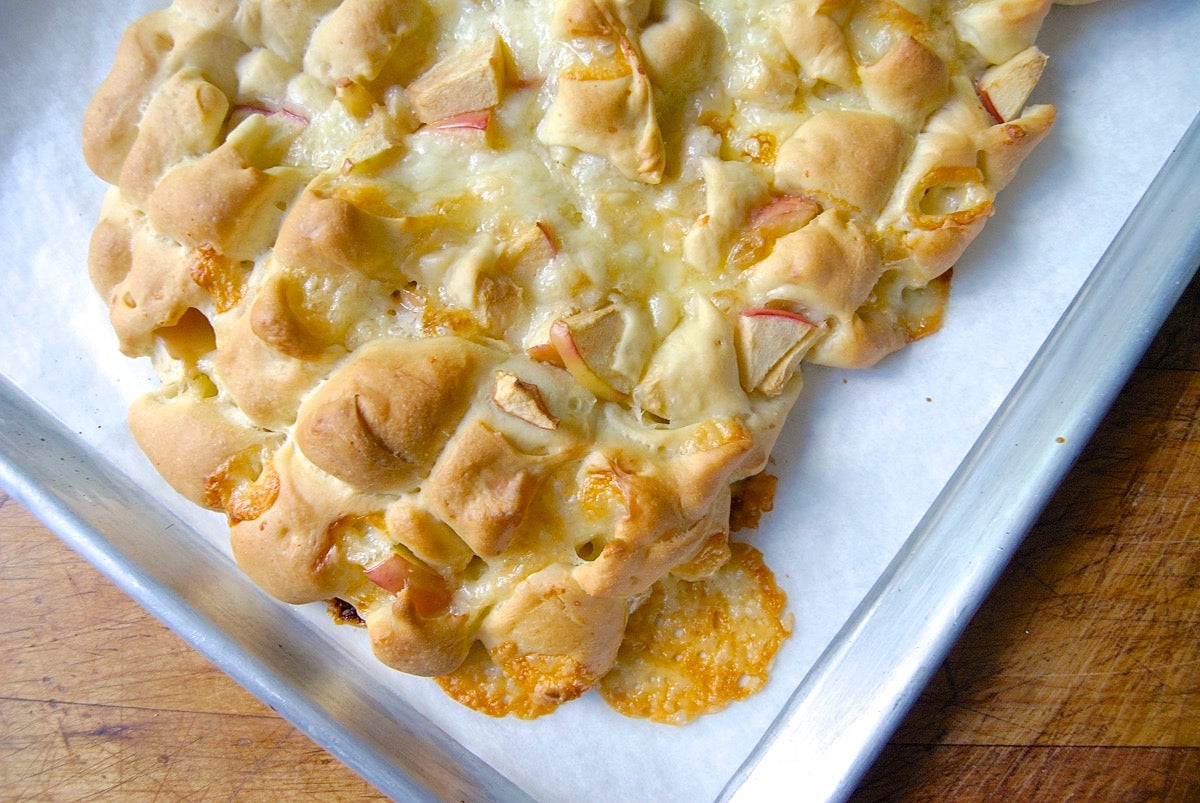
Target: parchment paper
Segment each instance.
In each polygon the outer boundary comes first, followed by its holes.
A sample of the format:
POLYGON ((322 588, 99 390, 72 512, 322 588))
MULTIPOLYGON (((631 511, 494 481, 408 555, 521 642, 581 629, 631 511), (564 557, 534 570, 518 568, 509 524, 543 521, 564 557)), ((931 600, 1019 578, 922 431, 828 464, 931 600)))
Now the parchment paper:
MULTIPOLYGON (((775 511, 748 538, 761 548, 788 594, 797 627, 777 659, 771 683, 761 695, 681 729, 621 718, 591 694, 536 722, 484 718, 449 701, 430 681, 399 675, 375 663, 360 632, 330 626, 322 605, 293 608, 262 599, 282 616, 310 621, 313 641, 345 653, 347 684, 378 684, 405 698, 473 752, 539 799, 695 801, 714 797, 753 747, 804 674, 897 551, 1023 370, 1200 107, 1200 4, 1193 0, 1102 0, 1097 5, 1053 9, 1038 44, 1052 59, 1033 100, 1059 106, 1059 124, 998 201, 999 212, 957 267, 945 329, 864 373, 806 368, 806 389, 775 454, 773 471, 780 479, 775 511)), ((144 461, 124 427, 128 402, 154 384, 147 362, 123 358, 86 274, 86 247, 105 187, 87 171, 79 154, 79 126, 85 104, 110 65, 121 30, 138 15, 162 6, 151 0, 7 0, 2 7, 4 48, 0 48, 0 209, 5 277, 0 314, 0 371, 112 461, 196 527, 198 537, 226 544, 224 520, 181 503, 144 461)))

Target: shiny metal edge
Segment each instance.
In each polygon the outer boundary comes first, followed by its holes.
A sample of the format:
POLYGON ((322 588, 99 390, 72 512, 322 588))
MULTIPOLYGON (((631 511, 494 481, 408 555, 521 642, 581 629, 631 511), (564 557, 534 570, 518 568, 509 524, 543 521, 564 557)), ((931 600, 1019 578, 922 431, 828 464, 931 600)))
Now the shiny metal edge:
POLYGON ((294 617, 277 616, 278 605, 249 584, 227 557, 81 441, 0 374, 0 486, 131 597, 231 677, 379 789, 400 800, 526 801, 532 799, 401 700, 351 683, 336 654, 323 649, 294 617))
POLYGON ((903 548, 798 687, 760 743, 723 791, 720 800, 751 801, 775 799, 842 800, 850 795, 981 602, 1108 409, 1200 264, 1200 115, 1187 131, 1033 360, 903 548))

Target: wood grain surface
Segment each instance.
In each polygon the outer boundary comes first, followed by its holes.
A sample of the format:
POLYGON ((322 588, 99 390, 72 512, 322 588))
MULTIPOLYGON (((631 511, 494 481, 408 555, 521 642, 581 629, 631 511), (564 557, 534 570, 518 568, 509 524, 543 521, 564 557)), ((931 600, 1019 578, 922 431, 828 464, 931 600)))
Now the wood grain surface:
MULTIPOLYGON (((861 784, 854 800, 1035 800, 1200 801, 1200 502, 1200 283, 1195 280, 1076 465, 925 692, 861 784)), ((379 800, 373 789, 191 650, 0 491, 0 800, 379 800)))
POLYGON ((954 648, 859 788, 857 801, 897 800, 1200 801, 1200 281, 1195 279, 1096 433, 954 648))

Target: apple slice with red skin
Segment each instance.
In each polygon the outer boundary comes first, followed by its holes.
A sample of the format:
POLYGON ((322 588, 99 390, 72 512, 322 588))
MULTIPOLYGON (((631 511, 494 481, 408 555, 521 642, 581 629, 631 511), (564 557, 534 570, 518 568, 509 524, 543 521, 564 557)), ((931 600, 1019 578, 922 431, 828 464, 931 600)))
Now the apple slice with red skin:
POLYGON ((547 342, 534 344, 528 347, 526 351, 530 358, 536 361, 554 365, 560 368, 566 368, 558 350, 552 342, 548 341, 547 342))
MULTIPOLYGON (((610 313, 600 310, 600 314, 586 313, 566 319, 558 319, 550 325, 549 338, 564 368, 585 388, 591 392, 599 399, 621 404, 628 400, 628 393, 616 388, 593 369, 584 353, 585 349, 594 360, 603 347, 603 341, 607 341, 610 349, 616 346, 615 338, 604 336, 610 334, 611 327, 605 319, 610 313), (594 348, 581 347, 584 336, 594 348), (589 334, 598 336, 588 338, 589 334)), ((618 314, 614 309, 611 314, 618 314)))
POLYGON ((423 128, 433 131, 476 131, 487 132, 490 128, 493 118, 492 109, 465 112, 428 124, 423 128))
POLYGON ((805 226, 820 213, 821 207, 811 198, 801 195, 789 195, 776 197, 752 211, 742 234, 730 251, 727 262, 736 269, 745 268, 766 257, 776 240, 805 226))
POLYGON ((776 396, 780 394, 819 326, 800 313, 778 308, 756 307, 744 310, 739 316, 737 330, 737 346, 743 386, 747 391, 758 390, 769 396, 776 396))
POLYGON ((749 227, 754 230, 779 236, 801 227, 816 216, 820 211, 820 206, 810 197, 799 195, 789 195, 776 197, 753 211, 749 219, 749 227))
POLYGON ((981 76, 977 84, 977 93, 982 104, 997 123, 1004 123, 1019 117, 1029 97, 1040 78, 1047 62, 1047 56, 1035 46, 1030 46, 1002 64, 991 67, 981 76))
POLYGON ((394 553, 364 570, 366 577, 382 589, 396 594, 407 588, 416 612, 423 616, 432 616, 447 609, 451 600, 451 592, 445 580, 434 571, 410 561, 400 554, 394 553))

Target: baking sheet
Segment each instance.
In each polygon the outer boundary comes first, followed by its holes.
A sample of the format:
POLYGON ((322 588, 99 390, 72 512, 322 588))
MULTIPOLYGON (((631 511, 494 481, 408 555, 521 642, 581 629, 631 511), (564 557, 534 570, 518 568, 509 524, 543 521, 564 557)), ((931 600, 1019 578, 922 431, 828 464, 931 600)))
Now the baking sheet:
POLYGON ((1008 397, 887 570, 806 677, 752 756, 725 789, 739 800, 776 799, 800 777, 806 777, 806 794, 813 799, 835 799, 849 793, 961 631, 1082 448, 1200 264, 1200 119, 1199 115, 1008 397))
MULTIPOLYGON (((774 567, 796 615, 796 633, 781 652, 766 692, 681 730, 623 719, 590 695, 537 722, 490 720, 457 707, 428 681, 398 675, 376 665, 357 630, 330 627, 321 605, 295 609, 272 602, 241 579, 228 557, 224 522, 175 499, 134 448, 122 422, 129 400, 153 385, 147 364, 122 358, 84 270, 86 246, 103 190, 79 158, 78 127, 83 108, 109 64, 120 32, 136 15, 160 6, 154 2, 17 2, 4 2, 6 48, 0 55, 0 101, 4 104, 0 210, 8 267, 0 323, 0 370, 19 390, 0 416, 8 453, 4 483, 115 580, 238 679, 386 791, 409 798, 421 788, 438 797, 529 794, 535 798, 697 800, 717 797, 747 760, 757 769, 755 750, 821 655, 844 647, 836 637, 903 547, 1035 355, 1199 109, 1200 5, 1191 0, 1114 0, 1052 12, 1039 43, 1053 58, 1034 99, 1059 105, 1060 123, 1000 200, 999 212, 957 269, 945 330, 865 373, 807 369, 807 388, 775 455, 775 471, 781 478, 776 510, 752 537, 774 567), (26 403, 38 404, 65 428, 61 442, 26 403), (61 477, 40 437, 61 447, 55 458, 76 473, 61 477)), ((850 753, 866 754, 888 721, 876 718, 874 726, 851 737, 850 753)), ((1119 343, 1149 339, 1144 325, 1103 335, 1119 343)), ((936 661, 937 644, 913 644, 907 658, 936 661)), ((866 689, 850 688, 834 704, 853 710, 866 689)), ((868 621, 885 621, 897 611, 868 606, 868 621)), ((986 477, 1002 495, 1011 477, 986 477)), ((1074 448, 1087 432, 1070 432, 1074 448)))

